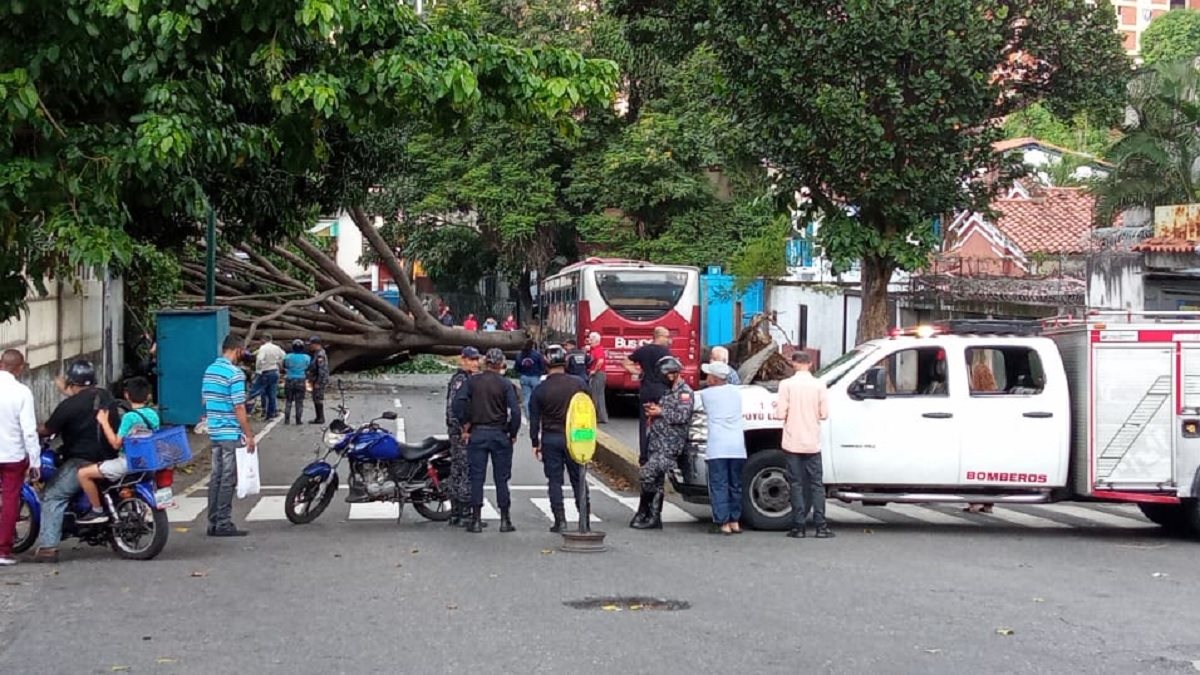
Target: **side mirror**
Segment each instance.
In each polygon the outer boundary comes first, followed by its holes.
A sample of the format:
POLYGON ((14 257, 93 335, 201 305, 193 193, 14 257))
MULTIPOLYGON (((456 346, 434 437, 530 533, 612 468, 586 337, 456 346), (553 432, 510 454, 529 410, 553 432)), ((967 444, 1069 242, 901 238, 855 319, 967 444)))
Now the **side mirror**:
POLYGON ((864 400, 868 399, 881 400, 886 398, 887 384, 887 375, 885 369, 878 367, 870 369, 851 385, 847 391, 855 400, 864 400))
POLYGON ((397 412, 393 411, 387 411, 381 414, 381 418, 387 420, 394 420, 398 418, 397 412))

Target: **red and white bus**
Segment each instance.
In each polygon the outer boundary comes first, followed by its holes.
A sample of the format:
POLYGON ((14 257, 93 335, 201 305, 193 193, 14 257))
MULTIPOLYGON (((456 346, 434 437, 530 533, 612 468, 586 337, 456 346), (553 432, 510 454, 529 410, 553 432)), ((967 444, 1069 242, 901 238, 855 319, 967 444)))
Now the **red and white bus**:
POLYGON ((606 353, 607 386, 609 390, 636 391, 640 384, 621 367, 622 360, 636 348, 652 341, 653 329, 658 326, 666 327, 672 335, 671 352, 683 363, 685 380, 693 387, 697 386, 701 350, 700 325, 699 269, 694 267, 656 264, 630 260, 589 258, 568 266, 544 281, 540 305, 545 313, 546 341, 555 342, 570 337, 577 339, 582 348, 590 332, 600 333, 606 353))

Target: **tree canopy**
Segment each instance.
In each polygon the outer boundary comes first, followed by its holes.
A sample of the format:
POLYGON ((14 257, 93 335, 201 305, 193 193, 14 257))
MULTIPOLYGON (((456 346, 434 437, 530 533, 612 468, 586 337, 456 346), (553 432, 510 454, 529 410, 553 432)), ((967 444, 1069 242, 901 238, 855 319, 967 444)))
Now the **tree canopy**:
POLYGON ((1147 65, 1181 60, 1200 56, 1200 11, 1188 9, 1175 9, 1155 17, 1141 35, 1140 56, 1147 65))
MULTIPOLYGON (((937 242, 932 223, 937 216, 963 209, 986 209, 992 195, 1019 167, 993 150, 992 144, 1004 135, 999 123, 1006 115, 1038 101, 1065 118, 1090 109, 1098 125, 1113 122, 1124 100, 1129 65, 1113 27, 1111 7, 1082 0, 964 2, 960 0, 840 0, 804 1, 752 0, 740 3, 714 3, 701 27, 725 76, 721 83, 724 99, 751 150, 769 162, 782 189, 805 190, 809 214, 822 222, 818 237, 826 255, 841 269, 861 258, 864 308, 858 331, 861 339, 884 335, 887 327, 887 288, 894 270, 922 268, 937 242), (978 180, 983 175, 999 176, 997 181, 978 180)), ((679 15, 690 16, 692 4, 681 0, 679 15)), ((650 13, 676 3, 663 2, 639 11, 650 13)))
POLYGON ((361 3, 348 0, 300 0, 263 3, 256 0, 183 0, 167 4, 133 0, 38 2, 15 0, 0 5, 0 65, 0 226, 1 254, 0 319, 12 316, 46 275, 67 276, 80 267, 178 264, 169 254, 194 241, 209 205, 216 209, 227 244, 254 238, 270 243, 299 234, 316 215, 363 202, 369 189, 390 170, 390 158, 378 150, 380 136, 419 122, 449 130, 474 117, 507 120, 550 120, 570 126, 572 111, 613 100, 617 73, 615 64, 551 46, 519 45, 488 33, 469 9, 455 4, 439 4, 429 17, 417 17, 405 3, 361 3))

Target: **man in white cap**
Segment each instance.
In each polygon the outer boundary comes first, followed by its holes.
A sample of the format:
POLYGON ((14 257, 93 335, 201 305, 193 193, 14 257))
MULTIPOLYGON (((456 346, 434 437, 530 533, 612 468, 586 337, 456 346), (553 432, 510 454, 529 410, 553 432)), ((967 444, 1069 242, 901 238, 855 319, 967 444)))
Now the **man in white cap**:
POLYGON ((733 371, 727 363, 715 360, 701 366, 708 386, 697 393, 706 418, 707 436, 706 459, 709 491, 714 523, 723 535, 741 533, 740 524, 742 497, 742 472, 747 456, 744 435, 741 391, 727 384, 733 371))
MULTIPOLYGON (((710 362, 720 362, 729 365, 729 360, 730 356, 728 349, 723 346, 714 346, 710 352, 710 362)), ((729 366, 729 375, 726 379, 728 384, 737 385, 741 385, 740 377, 736 369, 729 366)))

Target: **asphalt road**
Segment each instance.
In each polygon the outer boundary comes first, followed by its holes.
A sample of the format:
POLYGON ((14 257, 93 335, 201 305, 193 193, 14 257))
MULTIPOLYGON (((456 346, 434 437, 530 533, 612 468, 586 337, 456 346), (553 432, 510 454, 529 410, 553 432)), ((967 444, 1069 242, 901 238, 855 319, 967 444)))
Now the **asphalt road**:
MULTIPOLYGON (((0 570, 0 673, 449 673, 666 672, 1011 673, 1179 673, 1200 671, 1200 544, 1165 538, 1157 529, 1113 511, 1073 527, 1035 527, 938 511, 943 519, 879 516, 880 525, 841 524, 837 539, 792 541, 777 533, 749 533, 736 537, 707 535, 708 523, 680 515, 660 533, 628 530, 629 496, 595 490, 594 503, 610 550, 590 555, 563 554, 536 499, 544 498, 540 468, 521 439, 514 474, 514 533, 470 535, 406 512, 400 523, 337 501, 310 526, 294 526, 280 519, 283 490, 311 456, 319 435, 314 427, 273 427, 261 444, 265 493, 237 503, 235 520, 252 532, 246 539, 212 540, 203 536, 203 515, 183 512, 206 493, 201 489, 182 500, 165 553, 149 563, 119 561, 107 550, 64 548, 59 566, 24 565, 0 570), (571 608, 565 602, 613 596, 656 598, 687 603, 687 609, 663 611, 605 601, 590 609, 571 608)), ((355 419, 391 408, 400 397, 409 439, 441 431, 441 378, 423 377, 393 392, 355 395, 355 419)))

